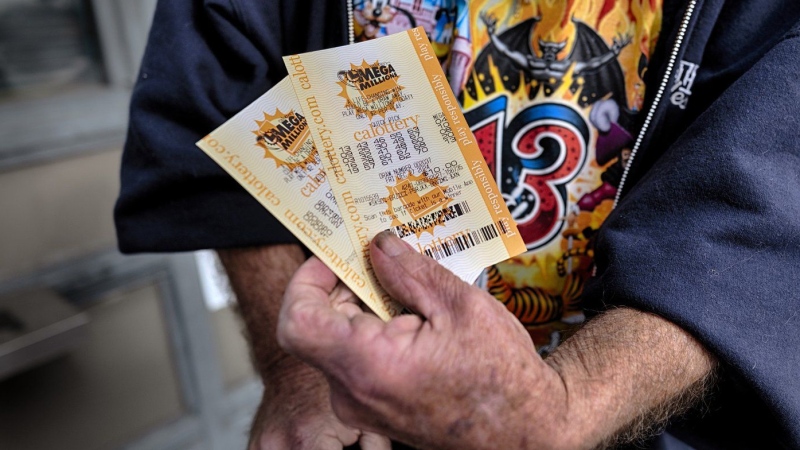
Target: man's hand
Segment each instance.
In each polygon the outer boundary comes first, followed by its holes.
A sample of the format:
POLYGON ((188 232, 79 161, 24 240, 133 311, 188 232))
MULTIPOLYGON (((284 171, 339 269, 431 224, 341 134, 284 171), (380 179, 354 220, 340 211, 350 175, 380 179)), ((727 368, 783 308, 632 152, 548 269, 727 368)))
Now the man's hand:
POLYGON ((520 448, 544 441, 548 435, 562 435, 566 444, 571 440, 563 433, 567 410, 566 392, 558 374, 539 358, 527 332, 503 306, 481 290, 465 283, 431 259, 421 256, 399 239, 382 234, 373 243, 371 251, 377 277, 391 296, 421 315, 403 315, 385 323, 373 315, 331 301, 337 279, 318 259, 312 259, 299 269, 287 290, 279 324, 278 339, 284 348, 323 370, 329 379, 333 409, 345 423, 364 429, 371 429, 423 448, 453 449, 520 448))
POLYGON ((296 450, 338 450, 358 442, 362 450, 390 450, 391 446, 388 439, 374 433, 363 433, 357 428, 344 425, 334 414, 330 405, 330 395, 327 383, 320 372, 294 359, 296 367, 273 371, 265 382, 265 390, 259 410, 254 421, 250 446, 251 450, 291 449, 296 450))
MULTIPOLYGON (((227 271, 237 298, 241 315, 245 323, 254 358, 255 365, 264 382, 264 394, 251 431, 250 449, 337 450, 359 442, 363 450, 388 450, 390 446, 388 439, 369 433, 361 433, 358 428, 346 426, 332 413, 328 385, 319 371, 284 353, 277 345, 275 334, 280 301, 288 280, 304 259, 302 251, 296 245, 276 245, 249 249, 223 250, 218 252, 227 271)), ((335 298, 350 303, 352 294, 348 291, 335 298)))
POLYGON ((619 430, 661 408, 667 417, 677 410, 668 408, 675 398, 683 398, 710 372, 714 361, 689 335, 663 318, 624 308, 600 317, 567 342, 546 362, 539 358, 525 330, 502 305, 484 292, 465 283, 431 259, 420 255, 396 237, 384 232, 373 241, 370 251, 376 275, 389 294, 419 314, 398 317, 386 323, 353 307, 335 301, 336 277, 319 261, 313 258, 298 270, 286 291, 277 337, 286 350, 322 370, 330 383, 332 407, 345 424, 378 432, 419 447, 443 449, 518 448, 592 448, 610 440, 619 430))

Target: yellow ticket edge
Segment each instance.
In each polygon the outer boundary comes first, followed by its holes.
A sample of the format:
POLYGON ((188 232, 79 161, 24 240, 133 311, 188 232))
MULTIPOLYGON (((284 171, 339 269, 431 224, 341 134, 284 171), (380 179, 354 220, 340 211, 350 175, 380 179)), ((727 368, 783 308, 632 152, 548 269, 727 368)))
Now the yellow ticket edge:
MULTIPOLYGON (((243 126, 244 122, 257 122, 271 115, 278 115, 281 107, 287 111, 300 111, 296 98, 290 82, 287 77, 269 91, 195 144, 222 168, 336 274, 338 278, 383 320, 388 320, 402 312, 402 307, 390 300, 384 291, 376 292, 365 276, 360 258, 350 258, 353 251, 349 236, 332 236, 327 239, 314 231, 313 225, 306 220, 303 211, 312 209, 315 198, 295 192, 293 187, 282 184, 279 158, 254 155, 253 146, 246 143, 256 141, 252 131, 243 126), (275 98, 281 96, 282 102, 275 98)), ((317 185, 317 189, 320 193, 328 184, 324 170, 309 172, 308 178, 317 185)), ((309 133, 299 133, 299 139, 307 139, 313 148, 307 159, 313 159, 318 153, 309 133)), ((296 139, 289 150, 294 151, 298 145, 296 139)), ((347 233, 340 228, 339 233, 347 233)))
POLYGON ((424 71, 433 87, 442 111, 446 112, 445 116, 451 128, 456 133, 457 143, 467 163, 474 180, 480 186, 480 190, 486 206, 495 222, 501 222, 514 229, 514 233, 499 233, 510 258, 526 251, 524 242, 516 228, 516 224, 485 161, 475 139, 447 80, 427 36, 422 27, 417 27, 406 32, 413 43, 424 71))

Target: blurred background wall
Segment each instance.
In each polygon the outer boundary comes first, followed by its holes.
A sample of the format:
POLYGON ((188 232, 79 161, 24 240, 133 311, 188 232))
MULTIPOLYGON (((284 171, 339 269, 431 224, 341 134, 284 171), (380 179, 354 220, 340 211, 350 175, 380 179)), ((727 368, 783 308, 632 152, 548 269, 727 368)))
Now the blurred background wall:
POLYGON ((213 253, 123 256, 117 253, 111 212, 118 190, 119 161, 126 128, 128 100, 144 47, 156 0, 0 0, 0 450, 136 449, 244 449, 250 417, 261 396, 224 280, 213 253))

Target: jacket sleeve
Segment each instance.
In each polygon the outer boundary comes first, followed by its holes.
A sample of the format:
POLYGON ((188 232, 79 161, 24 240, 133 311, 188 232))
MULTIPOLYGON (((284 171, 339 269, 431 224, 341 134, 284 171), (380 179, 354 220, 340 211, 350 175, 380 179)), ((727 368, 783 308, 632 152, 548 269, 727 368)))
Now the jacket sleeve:
POLYGON ((115 209, 115 220, 120 248, 123 252, 174 251, 245 246, 295 241, 292 235, 242 188, 195 145, 197 141, 277 83, 286 73, 281 58, 283 54, 315 47, 337 40, 336 33, 342 34, 336 11, 320 11, 320 16, 308 17, 308 1, 296 2, 229 0, 163 0, 158 3, 146 51, 132 97, 129 129, 122 160, 121 190, 115 209), (283 25, 293 20, 304 20, 296 24, 298 31, 314 25, 313 33, 294 37, 293 28, 283 25), (309 23, 326 19, 329 25, 309 23))
POLYGON ((761 399, 785 431, 792 448, 800 448, 800 247, 800 36, 797 26, 701 114, 631 190, 603 226, 597 244, 599 278, 587 295, 610 305, 626 305, 659 314, 689 331, 718 357, 727 371, 761 399))

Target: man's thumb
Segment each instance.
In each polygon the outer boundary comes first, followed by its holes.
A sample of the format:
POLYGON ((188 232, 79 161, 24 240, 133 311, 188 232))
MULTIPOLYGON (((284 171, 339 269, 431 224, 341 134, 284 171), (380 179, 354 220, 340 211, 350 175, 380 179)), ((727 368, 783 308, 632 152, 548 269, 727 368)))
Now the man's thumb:
POLYGON ((430 320, 438 316, 452 317, 458 310, 458 306, 463 300, 469 286, 451 272, 430 258, 420 254, 408 244, 389 232, 382 232, 375 237, 371 244, 371 257, 376 276, 386 291, 397 301, 430 320))

